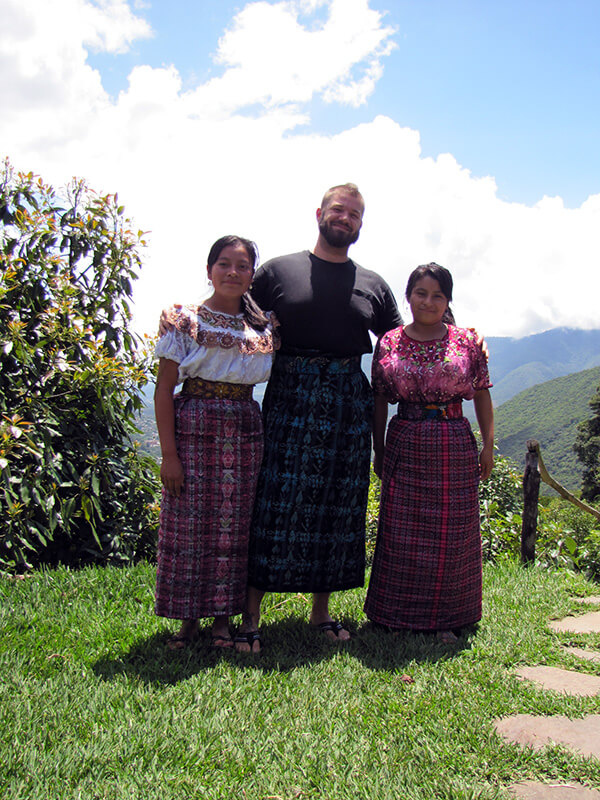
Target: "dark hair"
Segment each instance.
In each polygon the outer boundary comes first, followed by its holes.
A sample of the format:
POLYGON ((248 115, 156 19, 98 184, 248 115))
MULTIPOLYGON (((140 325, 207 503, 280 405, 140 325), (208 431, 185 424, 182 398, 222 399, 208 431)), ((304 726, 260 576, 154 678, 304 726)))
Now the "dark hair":
MULTIPOLYGON (((217 261, 223 249, 228 246, 243 246, 246 250, 254 273, 259 261, 259 254, 257 246, 254 241, 235 235, 227 235, 218 239, 211 247, 207 260, 207 266, 212 267, 217 261)), ((258 331, 263 331, 266 327, 268 323, 267 317, 252 298, 247 291, 240 298, 241 306, 241 310, 245 320, 249 326, 258 331)))
MULTIPOLYGON (((440 289, 446 298, 449 304, 452 300, 453 280, 450 271, 434 262, 416 267, 410 275, 406 287, 405 296, 408 302, 416 283, 424 277, 429 276, 438 282, 440 289)), ((448 304, 448 306, 441 321, 451 324, 455 324, 454 315, 448 304)))

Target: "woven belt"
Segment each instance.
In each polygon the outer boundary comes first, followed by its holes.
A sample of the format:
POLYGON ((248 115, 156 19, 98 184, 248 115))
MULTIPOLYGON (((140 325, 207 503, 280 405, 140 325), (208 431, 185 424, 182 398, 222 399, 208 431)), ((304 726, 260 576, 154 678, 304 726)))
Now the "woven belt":
POLYGON ((207 399, 225 399, 245 401, 252 399, 253 389, 253 385, 249 384, 238 384, 222 382, 209 381, 199 378, 188 378, 183 382, 182 393, 184 395, 201 397, 207 399))
POLYGON ((442 421, 462 418, 462 401, 456 401, 445 403, 398 403, 397 414, 399 418, 407 420, 431 420, 442 421))
POLYGON ((354 373, 361 370, 361 356, 337 357, 325 354, 278 354, 274 363, 274 371, 282 371, 290 373, 319 373, 323 370, 333 373, 354 373))

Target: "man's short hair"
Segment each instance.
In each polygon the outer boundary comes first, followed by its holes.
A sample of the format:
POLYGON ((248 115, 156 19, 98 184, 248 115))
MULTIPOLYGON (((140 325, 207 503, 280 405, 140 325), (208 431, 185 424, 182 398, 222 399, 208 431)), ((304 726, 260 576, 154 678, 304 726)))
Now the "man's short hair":
POLYGON ((353 197, 358 197, 362 202, 364 212, 364 200, 356 184, 352 183, 347 183, 345 184, 337 185, 330 188, 325 192, 321 202, 321 208, 325 208, 330 201, 333 194, 337 191, 341 191, 353 197))

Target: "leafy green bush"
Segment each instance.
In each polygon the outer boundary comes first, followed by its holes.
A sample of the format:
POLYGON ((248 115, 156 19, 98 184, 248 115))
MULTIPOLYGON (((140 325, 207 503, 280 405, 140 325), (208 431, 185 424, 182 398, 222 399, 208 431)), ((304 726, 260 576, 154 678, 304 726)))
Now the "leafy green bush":
POLYGON ((480 483, 479 492, 480 515, 483 557, 487 560, 496 560, 509 557, 513 558, 520 553, 522 497, 522 477, 517 472, 512 462, 496 452, 492 474, 486 482, 480 483))
MULTIPOLYGON (((594 516, 565 500, 554 497, 546 508, 539 508, 538 527, 538 537, 536 543, 536 558, 539 562, 559 567, 568 567, 584 573, 588 579, 600 580, 600 522, 594 516)), ((600 501, 593 505, 600 509, 600 501)))
POLYGON ((140 457, 130 440, 136 413, 141 406, 147 356, 129 329, 131 285, 141 264, 138 250, 143 244, 142 234, 131 230, 116 195, 98 196, 79 180, 72 183, 63 199, 33 174, 15 174, 7 161, 0 175, 0 403, 0 568, 23 569, 42 563, 101 561, 125 562, 152 553, 157 519, 157 469, 151 459, 140 457))

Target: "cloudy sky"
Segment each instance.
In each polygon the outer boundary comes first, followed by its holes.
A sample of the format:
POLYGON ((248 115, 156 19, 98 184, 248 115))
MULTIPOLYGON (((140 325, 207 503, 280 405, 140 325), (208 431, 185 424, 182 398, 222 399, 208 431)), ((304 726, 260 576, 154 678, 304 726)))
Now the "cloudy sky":
POLYGON ((210 244, 223 233, 234 232, 256 239, 263 258, 312 247, 316 239, 315 211, 327 186, 351 180, 359 185, 367 202, 363 233, 351 252, 358 262, 383 274, 401 301, 407 276, 415 265, 433 260, 451 268, 455 279, 455 310, 459 322, 476 326, 486 335, 521 336, 559 326, 599 328, 600 250, 600 4, 595 0, 291 0, 129 0, 0 0, 0 151, 16 168, 36 172, 57 186, 78 175, 103 194, 117 191, 137 227, 150 231, 144 269, 136 287, 135 325, 140 332, 154 331, 161 306, 174 300, 195 301, 206 289, 204 264, 210 244))

